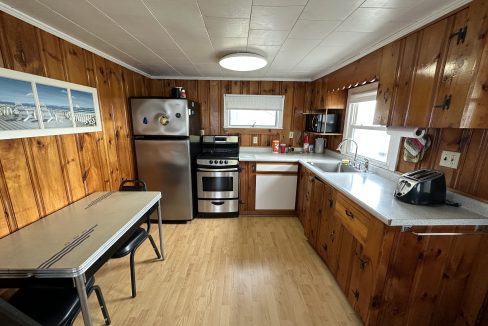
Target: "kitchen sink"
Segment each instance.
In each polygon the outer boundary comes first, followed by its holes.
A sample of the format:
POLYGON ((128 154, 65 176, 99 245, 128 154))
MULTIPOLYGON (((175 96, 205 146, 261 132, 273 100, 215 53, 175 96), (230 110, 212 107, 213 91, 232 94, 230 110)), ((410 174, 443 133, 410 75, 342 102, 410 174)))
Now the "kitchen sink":
POLYGON ((341 163, 330 162, 324 163, 308 162, 308 163, 321 170, 324 172, 340 173, 347 172, 360 172, 360 170, 354 167, 349 165, 345 165, 341 163))

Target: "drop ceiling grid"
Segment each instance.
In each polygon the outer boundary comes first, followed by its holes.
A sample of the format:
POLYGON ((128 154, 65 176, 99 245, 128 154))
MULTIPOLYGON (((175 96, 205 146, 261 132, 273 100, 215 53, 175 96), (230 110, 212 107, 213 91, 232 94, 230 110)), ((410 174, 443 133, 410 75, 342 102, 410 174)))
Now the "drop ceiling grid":
MULTIPOLYGON (((147 70, 148 68, 143 62, 111 43, 103 39, 72 20, 53 9, 49 6, 45 4, 38 0, 33 1, 35 2, 20 2, 24 5, 30 6, 35 3, 36 3, 46 9, 50 13, 60 17, 67 22, 88 34, 94 37, 94 38, 107 45, 118 52, 124 55, 132 60, 137 63, 138 66, 142 66, 143 71, 147 70)), ((118 55, 113 55, 116 57, 118 55)))
POLYGON ((92 2, 88 0, 84 0, 106 17, 114 24, 124 31, 133 39, 147 49, 152 53, 159 58, 175 72, 178 74, 183 75, 169 63, 162 57, 138 38, 131 33, 125 28, 122 26, 108 14, 104 11, 103 11, 92 2))
POLYGON ((84 29, 92 32, 99 31, 96 35, 100 38, 106 40, 110 39, 110 43, 114 45, 118 48, 124 48, 124 52, 137 59, 142 62, 144 66, 150 67, 155 64, 162 66, 166 64, 159 59, 155 60, 156 56, 145 48, 140 46, 137 39, 133 38, 131 42, 127 40, 132 38, 127 32, 112 21, 102 12, 98 10, 86 1, 81 1, 77 2, 77 7, 66 5, 57 5, 59 0, 43 0, 37 2, 49 7, 52 11, 69 18, 69 20, 83 27, 84 29))
POLYGON ((0 0, 8 4, 25 16, 39 21, 38 25, 53 26, 52 30, 67 34, 70 39, 79 39, 80 43, 127 63, 128 67, 142 70, 155 78, 246 78, 311 80, 320 76, 378 48, 383 45, 431 21, 469 2, 470 0, 259 0, 111 0, 85 0, 74 5, 62 0, 37 0, 29 2, 22 0, 0 0), (261 54, 268 58, 269 63, 266 68, 251 73, 239 73, 227 71, 218 65, 218 59, 224 55, 237 51, 247 51, 261 54))

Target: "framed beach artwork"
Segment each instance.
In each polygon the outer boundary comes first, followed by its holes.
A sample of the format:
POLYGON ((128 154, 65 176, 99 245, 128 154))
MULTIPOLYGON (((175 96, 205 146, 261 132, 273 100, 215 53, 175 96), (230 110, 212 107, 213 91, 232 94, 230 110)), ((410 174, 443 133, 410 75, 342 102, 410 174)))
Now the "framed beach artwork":
POLYGON ((98 102, 97 90, 94 88, 7 69, 0 68, 0 139, 6 139, 67 134, 102 131, 102 126, 98 102))

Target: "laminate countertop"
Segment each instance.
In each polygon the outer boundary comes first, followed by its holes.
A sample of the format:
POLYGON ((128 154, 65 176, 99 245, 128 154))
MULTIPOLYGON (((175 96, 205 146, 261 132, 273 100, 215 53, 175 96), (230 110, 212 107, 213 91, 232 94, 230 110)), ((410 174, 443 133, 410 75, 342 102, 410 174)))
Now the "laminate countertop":
POLYGON ((276 154, 268 152, 241 152, 239 157, 240 161, 271 162, 297 162, 311 171, 320 179, 329 184, 387 225, 392 226, 427 226, 456 225, 465 226, 488 225, 488 216, 476 213, 462 207, 455 207, 446 205, 438 206, 427 206, 413 205, 399 201, 393 195, 397 182, 373 173, 364 173, 344 172, 338 173, 324 172, 308 162, 341 162, 337 158, 323 154, 276 154))

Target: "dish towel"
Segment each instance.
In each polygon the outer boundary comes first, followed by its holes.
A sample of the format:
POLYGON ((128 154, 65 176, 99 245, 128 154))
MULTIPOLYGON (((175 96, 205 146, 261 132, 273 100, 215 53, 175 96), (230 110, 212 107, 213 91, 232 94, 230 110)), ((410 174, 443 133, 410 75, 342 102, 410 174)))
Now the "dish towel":
POLYGON ((406 138, 404 142, 403 151, 403 157, 404 161, 413 163, 417 163, 422 160, 424 154, 431 145, 431 141, 428 135, 424 135, 423 137, 419 138, 406 138))

